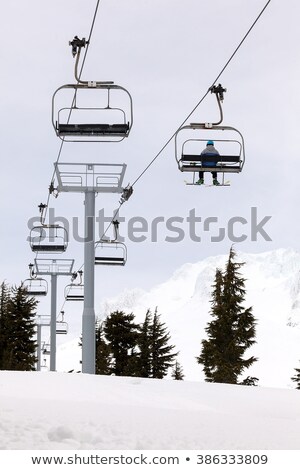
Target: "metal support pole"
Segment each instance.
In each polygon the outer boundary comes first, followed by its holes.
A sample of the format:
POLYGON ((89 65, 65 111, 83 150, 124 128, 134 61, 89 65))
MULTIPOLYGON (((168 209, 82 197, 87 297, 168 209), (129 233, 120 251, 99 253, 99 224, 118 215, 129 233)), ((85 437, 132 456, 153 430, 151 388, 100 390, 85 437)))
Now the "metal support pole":
MULTIPOLYGON (((42 326, 41 324, 37 324, 37 357, 36 370, 39 371, 41 370, 41 332, 42 326)), ((39 322, 39 319, 38 320, 39 322)))
POLYGON ((69 192, 84 193, 85 197, 84 264, 84 305, 82 319, 82 373, 95 374, 95 353, 96 349, 95 338, 95 320, 94 297, 95 230, 95 195, 101 193, 115 193, 124 194, 123 181, 126 168, 126 164, 98 163, 63 163, 55 162, 55 171, 57 178, 57 192, 69 192))
POLYGON ((56 326, 57 304, 57 276, 55 273, 51 275, 51 306, 50 329, 50 371, 56 371, 56 326))
POLYGON ((84 304, 82 324, 82 372, 85 373, 95 374, 95 321, 94 298, 94 278, 95 244, 95 191, 87 191, 85 194, 85 226, 84 257, 84 304))

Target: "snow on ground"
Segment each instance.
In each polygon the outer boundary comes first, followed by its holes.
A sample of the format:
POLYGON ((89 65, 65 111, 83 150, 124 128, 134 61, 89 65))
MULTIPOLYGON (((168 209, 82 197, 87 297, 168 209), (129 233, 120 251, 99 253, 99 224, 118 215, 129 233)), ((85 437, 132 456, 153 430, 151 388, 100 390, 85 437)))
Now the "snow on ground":
POLYGON ((67 450, 71 449, 82 450, 89 449, 106 450, 199 449, 244 449, 279 450, 300 449, 300 393, 296 390, 273 389, 193 382, 60 373, 16 372, 0 371, 0 448, 8 450, 67 450))

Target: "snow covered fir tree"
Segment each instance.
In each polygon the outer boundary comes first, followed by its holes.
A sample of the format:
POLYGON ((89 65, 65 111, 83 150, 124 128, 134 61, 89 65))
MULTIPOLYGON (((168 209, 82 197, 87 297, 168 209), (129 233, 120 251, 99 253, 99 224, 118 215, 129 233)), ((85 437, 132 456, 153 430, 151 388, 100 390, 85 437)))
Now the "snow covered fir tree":
POLYGON ((96 360, 95 373, 99 375, 109 375, 110 373, 111 361, 111 357, 110 348, 104 338, 103 328, 100 323, 96 328, 96 360))
POLYGON ((10 287, 3 282, 0 288, 0 370, 12 370, 27 371, 34 370, 36 361, 35 320, 37 302, 33 297, 29 297, 26 290, 22 285, 18 287, 10 287))
POLYGON ((150 340, 150 347, 151 369, 150 377, 155 378, 162 378, 166 376, 169 368, 173 365, 175 359, 178 353, 173 352, 175 346, 169 344, 170 339, 170 335, 165 324, 161 320, 160 316, 156 309, 153 316, 153 319, 150 325, 150 332, 149 336, 150 340))
MULTIPOLYGON (((127 314, 121 311, 115 311, 106 318, 103 328, 104 334, 112 357, 111 364, 109 368, 111 373, 118 376, 126 376, 134 375, 135 369, 136 349, 139 330, 139 325, 134 322, 134 314, 127 314)), ((97 354, 98 362, 101 356, 98 347, 97 354)))
POLYGON ((245 297, 245 280, 239 272, 244 263, 239 263, 235 261, 236 254, 231 247, 227 264, 224 273, 218 268, 216 271, 211 303, 212 307, 211 312, 212 319, 205 329, 209 339, 202 340, 202 350, 197 360, 199 364, 203 365, 206 382, 213 382, 234 384, 255 385, 258 379, 252 377, 247 377, 244 381, 239 382, 240 375, 254 363, 258 360, 253 356, 246 358, 244 357, 245 351, 255 343, 255 319, 252 313, 252 307, 244 308, 243 304, 245 297))
POLYGON ((174 380, 183 380, 184 378, 183 370, 181 366, 178 361, 176 361, 171 375, 174 380))
POLYGON ((102 324, 99 324, 96 329, 96 373, 106 375, 135 376, 147 378, 163 378, 167 375, 169 370, 174 364, 177 353, 173 351, 175 346, 170 343, 170 335, 167 328, 156 309, 153 316, 149 308, 146 313, 144 322, 140 324, 135 323, 135 317, 133 313, 127 314, 122 311, 116 311, 111 313, 102 324))
POLYGON ((138 339, 139 354, 137 361, 137 373, 140 377, 144 377, 146 378, 151 376, 151 342, 150 335, 151 321, 152 323, 151 317, 151 313, 149 308, 146 313, 144 321, 140 329, 140 333, 138 339))
POLYGON ((297 384, 296 389, 299 390, 300 390, 300 370, 299 368, 295 368, 296 374, 290 379, 297 384))

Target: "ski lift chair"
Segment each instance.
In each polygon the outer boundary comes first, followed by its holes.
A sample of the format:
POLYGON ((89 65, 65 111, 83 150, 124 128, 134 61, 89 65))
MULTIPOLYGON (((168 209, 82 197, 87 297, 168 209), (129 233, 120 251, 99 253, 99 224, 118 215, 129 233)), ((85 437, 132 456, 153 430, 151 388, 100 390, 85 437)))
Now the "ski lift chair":
POLYGON ((68 301, 83 301, 84 299, 84 285, 73 284, 71 283, 65 287, 65 292, 64 290, 65 296, 65 300, 68 301))
POLYGON ((68 326, 67 322, 63 321, 57 321, 56 324, 56 334, 64 335, 68 333, 68 326))
POLYGON ((26 279, 23 284, 24 287, 27 291, 28 295, 35 296, 46 296, 48 292, 48 284, 46 280, 42 278, 34 278, 29 279, 26 279))
POLYGON ((68 326, 67 322, 64 321, 64 311, 61 311, 61 320, 58 320, 56 323, 56 334, 67 334, 68 332, 68 326))
POLYGON ((61 253, 66 251, 68 244, 68 235, 67 231, 64 227, 57 225, 41 225, 32 228, 30 234, 30 243, 32 251, 36 252, 57 253, 61 253))
POLYGON ((119 266, 123 266, 126 264, 127 256, 127 249, 124 243, 119 242, 115 241, 103 241, 97 245, 95 251, 95 265, 119 266))
POLYGON ((84 38, 80 39, 76 35, 73 40, 68 43, 72 48, 72 56, 76 57, 74 73, 76 84, 67 84, 60 87, 56 90, 52 98, 52 123, 57 136, 64 141, 78 142, 87 142, 91 141, 102 142, 119 142, 128 136, 132 126, 133 120, 133 113, 132 98, 129 92, 124 88, 113 83, 113 81, 82 81, 79 72, 79 62, 81 51, 88 43, 84 38), (72 94, 72 103, 70 107, 70 95, 66 106, 61 94, 66 95, 66 90, 71 90, 72 94))
POLYGON ((129 135, 133 121, 132 100, 131 96, 126 89, 111 82, 85 82, 76 84, 66 84, 57 89, 53 96, 52 103, 52 123, 57 136, 62 140, 70 142, 120 142, 129 135), (70 106, 60 106, 62 98, 58 99, 57 95, 65 90, 70 90, 74 90, 74 103, 70 106), (99 106, 94 104, 89 105, 90 97, 86 93, 94 94, 93 104, 99 102, 99 106), (120 101, 120 105, 111 103, 118 103, 118 97, 120 101))
MULTIPOLYGON (((234 152, 226 153, 221 152, 220 155, 216 156, 201 155, 201 151, 205 148, 206 143, 210 138, 187 139, 183 142, 180 156, 178 156, 178 166, 181 172, 193 172, 193 185, 197 179, 196 176, 199 171, 206 172, 215 171, 222 174, 222 185, 224 185, 224 174, 240 173, 242 171, 245 159, 244 150, 244 144, 242 136, 240 140, 234 139, 222 139, 218 138, 213 140, 218 146, 222 146, 224 148, 234 148, 234 152), (189 148, 197 149, 197 153, 189 151, 189 148), (207 162, 216 164, 214 166, 206 166, 207 162)), ((197 129, 194 124, 186 127, 181 129, 197 129)))
POLYGON ((199 172, 208 172, 215 171, 222 174, 224 186, 224 174, 233 173, 241 173, 245 162, 245 148, 243 136, 239 130, 233 127, 220 125, 223 119, 223 113, 221 105, 226 90, 220 84, 217 86, 213 86, 210 91, 216 95, 220 114, 219 121, 212 123, 193 123, 183 126, 176 132, 175 139, 175 156, 179 170, 182 172, 193 172, 193 184, 195 184, 195 174, 199 172), (217 143, 223 149, 218 156, 201 155, 201 151, 205 148, 205 142, 212 140, 217 143), (217 166, 203 166, 209 162, 217 166))
MULTIPOLYGON (((65 287, 65 291, 64 292, 66 301, 83 301, 84 299, 84 286, 82 282, 83 271, 79 270, 81 271, 75 272, 73 273, 72 278, 72 282, 65 287), (74 282, 78 275, 79 275, 79 282, 75 283, 74 282)), ((63 311, 62 314, 63 316, 63 311)))

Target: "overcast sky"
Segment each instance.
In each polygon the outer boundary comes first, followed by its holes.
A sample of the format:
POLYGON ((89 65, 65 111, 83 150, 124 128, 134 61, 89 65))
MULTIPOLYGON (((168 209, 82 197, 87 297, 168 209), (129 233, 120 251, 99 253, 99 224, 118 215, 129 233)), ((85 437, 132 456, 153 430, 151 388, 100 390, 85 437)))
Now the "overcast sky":
MULTIPOLYGON (((151 232, 145 233, 147 240, 139 244, 128 240, 128 262, 125 268, 97 268, 96 304, 104 297, 117 294, 125 288, 139 287, 148 288, 168 278, 176 268, 187 262, 198 261, 208 256, 227 253, 232 242, 226 233, 224 240, 214 243, 211 238, 234 217, 244 217, 248 224, 235 226, 236 237, 244 233, 248 237, 235 248, 247 252, 261 252, 283 247, 298 248, 299 232, 299 150, 299 106, 298 77, 300 68, 299 49, 299 29, 300 7, 298 0, 273 0, 219 81, 227 88, 224 103, 224 124, 238 128, 245 138, 246 162, 242 174, 230 176, 231 186, 222 188, 185 186, 184 180, 191 176, 179 172, 175 161, 173 140, 136 185, 131 199, 122 206, 120 215, 126 219, 120 229, 122 235, 127 235, 127 222, 134 216, 144 217, 150 226, 154 218, 187 217, 192 209, 201 220, 196 228, 202 242, 191 241, 186 221, 182 226, 186 235, 181 243, 166 242, 164 237, 177 235, 168 231, 164 222, 158 226, 158 242, 151 241, 151 232), (251 240, 251 210, 254 206, 259 220, 272 216, 264 227, 272 241, 266 241, 259 233, 256 240, 251 240), (218 223, 208 232, 203 232, 203 221, 208 217, 218 217, 218 223)), ((212 83, 266 2, 261 0, 184 0, 101 0, 83 76, 87 80, 111 80, 129 90, 134 101, 134 124, 129 139, 118 144, 64 144, 60 162, 120 162, 128 165, 124 184, 133 182, 181 124, 212 83)), ((27 265, 34 257, 26 240, 29 233, 27 225, 30 218, 38 215, 38 204, 47 200, 48 190, 60 144, 51 125, 51 100, 53 92, 61 85, 75 82, 73 71, 74 62, 68 42, 75 36, 88 37, 96 0, 54 0, 50 2, 10 0, 2 5, 1 18, 1 186, 1 279, 16 284, 28 276, 27 265)), ((58 216, 79 217, 79 227, 83 224, 83 195, 61 193, 58 199, 50 198, 50 205, 58 216)), ((212 121, 218 115, 214 96, 209 95, 188 122, 212 121)), ((118 205, 119 195, 100 196, 96 203, 97 212, 103 208, 109 217, 118 205)), ((71 242, 65 257, 75 259, 75 268, 79 268, 83 261, 83 244, 74 241, 70 233, 71 242)), ((59 281, 59 306, 62 301, 65 278, 59 281)), ((42 304, 45 311, 49 309, 48 300, 42 304)))

